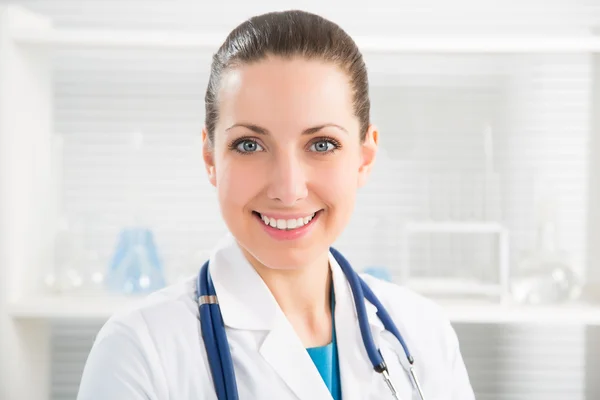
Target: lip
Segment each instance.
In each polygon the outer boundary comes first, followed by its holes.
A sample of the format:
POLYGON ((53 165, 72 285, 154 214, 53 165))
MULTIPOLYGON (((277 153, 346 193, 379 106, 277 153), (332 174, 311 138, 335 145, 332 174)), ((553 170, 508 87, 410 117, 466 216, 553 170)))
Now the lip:
MULTIPOLYGON (((309 223, 299 228, 288 230, 282 230, 266 225, 259 215, 256 213, 252 213, 256 220, 262 227, 269 236, 276 240, 284 241, 289 240, 296 240, 308 235, 321 215, 323 210, 318 210, 309 223)), ((290 214, 287 216, 282 216, 281 219, 294 219, 294 215, 290 214)), ((294 214, 299 216, 295 218, 300 218, 307 215, 294 214)), ((270 217, 278 219, 275 215, 268 215, 270 217)))

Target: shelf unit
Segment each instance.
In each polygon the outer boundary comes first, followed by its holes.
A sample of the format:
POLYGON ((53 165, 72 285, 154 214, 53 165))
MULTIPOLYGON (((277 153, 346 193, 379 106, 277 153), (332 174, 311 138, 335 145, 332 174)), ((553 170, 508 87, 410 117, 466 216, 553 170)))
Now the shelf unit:
POLYGON ((577 325, 600 326, 600 307, 584 303, 577 303, 549 306, 538 306, 506 305, 493 303, 464 301, 441 301, 440 305, 445 309, 449 318, 453 323, 476 324, 520 324, 565 325, 577 325))
POLYGON ((43 296, 31 298, 26 301, 21 301, 14 303, 8 304, 8 312, 13 318, 21 320, 54 320, 58 319, 65 320, 105 320, 117 312, 125 309, 134 308, 143 301, 143 297, 107 296, 90 296, 82 297, 65 295, 63 296, 43 296))
MULTIPOLYGON (((582 37, 518 37, 511 36, 499 37, 492 36, 488 37, 391 37, 387 36, 377 37, 358 36, 353 38, 365 54, 414 53, 432 53, 436 54, 449 53, 565 53, 600 52, 600 38, 592 36, 582 37)), ((57 29, 15 28, 11 36, 16 43, 23 45, 62 47, 86 47, 174 49, 209 49, 216 50, 222 42, 226 34, 167 31, 147 31, 76 29, 57 29)))
MULTIPOLYGON (((441 300, 437 302, 444 310, 451 322, 462 324, 546 324, 555 325, 576 324, 594 326, 600 326, 600 307, 582 303, 569 303, 550 306, 531 306, 502 304, 480 301, 441 300)), ((61 297, 39 297, 8 305, 8 314, 13 318, 20 321, 81 320, 105 320, 117 312, 127 309, 134 308, 143 302, 143 298, 131 298, 119 296, 99 296, 93 297, 63 296, 61 297)))
POLYGON ((496 222, 477 222, 443 221, 436 222, 430 221, 411 221, 402 226, 402 241, 400 246, 401 256, 403 260, 401 273, 402 281, 409 287, 423 293, 443 294, 454 293, 496 297, 502 303, 509 301, 510 294, 509 285, 509 260, 510 256, 509 245, 509 229, 496 222), (411 275, 410 258, 411 260, 409 241, 414 234, 445 234, 443 233, 460 234, 496 235, 498 243, 498 271, 497 282, 493 283, 472 282, 462 279, 439 279, 416 278, 411 275))
MULTIPOLYGON (((225 35, 199 32, 73 30, 54 27, 49 19, 15 6, 0 6, 0 288, 0 331, 3 336, 0 345, 0 398, 37 400, 48 399, 50 387, 48 322, 55 319, 104 319, 123 307, 135 306, 139 299, 96 297, 42 297, 40 285, 26 278, 40 273, 45 261, 52 258, 51 238, 57 224, 56 206, 51 176, 51 128, 53 123, 52 82, 50 55, 52 50, 66 47, 99 48, 154 49, 161 50, 194 49, 211 52, 216 50, 225 35), (40 250, 31 253, 31 247, 40 250)), ((357 37, 357 42, 366 55, 409 53, 425 54, 576 53, 600 54, 600 38, 591 36, 579 37, 504 37, 357 37)), ((568 323, 600 326, 600 308, 581 304, 536 308, 514 307, 503 305, 441 302, 451 320, 458 323, 568 323)))

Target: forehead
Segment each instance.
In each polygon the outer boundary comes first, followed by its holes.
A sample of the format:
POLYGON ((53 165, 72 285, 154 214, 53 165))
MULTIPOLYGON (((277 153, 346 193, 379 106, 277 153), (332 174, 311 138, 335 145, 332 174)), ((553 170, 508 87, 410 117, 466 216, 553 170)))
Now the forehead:
POLYGON ((281 130, 302 130, 309 126, 321 123, 336 123, 346 127, 350 131, 358 128, 358 120, 354 116, 352 101, 352 94, 348 76, 335 64, 318 60, 308 60, 301 58, 284 59, 279 57, 270 57, 262 61, 234 68, 223 76, 219 93, 220 123, 221 127, 243 122, 259 124, 268 129, 281 130))

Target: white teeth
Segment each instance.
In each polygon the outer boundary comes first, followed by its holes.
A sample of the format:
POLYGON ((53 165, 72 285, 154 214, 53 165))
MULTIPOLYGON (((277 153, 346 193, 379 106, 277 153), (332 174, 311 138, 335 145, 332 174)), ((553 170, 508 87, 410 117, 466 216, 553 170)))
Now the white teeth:
POLYGON ((307 224, 311 221, 315 214, 312 215, 295 219, 276 219, 265 216, 266 215, 261 215, 261 218, 265 224, 278 229, 283 230, 290 230, 294 229, 299 228, 307 224))

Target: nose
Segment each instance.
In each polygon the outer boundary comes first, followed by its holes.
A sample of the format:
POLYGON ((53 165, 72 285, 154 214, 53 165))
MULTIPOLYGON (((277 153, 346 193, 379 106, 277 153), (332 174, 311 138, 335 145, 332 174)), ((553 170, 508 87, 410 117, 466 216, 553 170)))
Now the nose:
POLYGON ((267 194, 270 199, 275 200, 286 206, 290 206, 294 205, 299 201, 307 197, 308 193, 306 172, 306 168, 298 157, 290 152, 285 154, 281 154, 274 159, 267 194))

